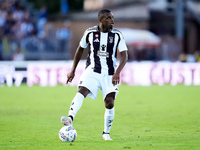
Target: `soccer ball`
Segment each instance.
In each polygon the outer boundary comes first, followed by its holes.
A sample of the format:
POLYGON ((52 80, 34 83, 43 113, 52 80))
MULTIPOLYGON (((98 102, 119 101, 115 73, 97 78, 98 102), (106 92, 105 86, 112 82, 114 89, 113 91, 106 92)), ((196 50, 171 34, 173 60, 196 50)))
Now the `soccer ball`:
POLYGON ((71 142, 75 141, 76 137, 77 137, 77 133, 75 129, 73 127, 69 126, 65 126, 61 128, 59 132, 59 137, 62 142, 71 142))

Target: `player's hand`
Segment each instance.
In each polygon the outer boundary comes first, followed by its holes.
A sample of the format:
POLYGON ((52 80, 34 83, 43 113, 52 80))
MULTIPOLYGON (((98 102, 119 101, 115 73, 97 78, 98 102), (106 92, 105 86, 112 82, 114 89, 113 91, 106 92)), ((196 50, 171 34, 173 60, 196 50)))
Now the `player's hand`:
POLYGON ((68 82, 72 82, 73 79, 75 75, 73 72, 69 72, 67 75, 67 79, 66 84, 68 84, 68 82))
POLYGON ((120 75, 115 73, 112 77, 112 84, 115 85, 119 84, 120 79, 120 75))

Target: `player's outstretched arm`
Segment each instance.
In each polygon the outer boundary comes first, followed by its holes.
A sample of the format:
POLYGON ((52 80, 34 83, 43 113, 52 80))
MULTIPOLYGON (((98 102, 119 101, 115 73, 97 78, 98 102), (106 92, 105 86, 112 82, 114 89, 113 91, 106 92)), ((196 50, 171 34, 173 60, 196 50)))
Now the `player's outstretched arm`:
POLYGON ((112 84, 114 85, 119 84, 120 78, 120 73, 125 65, 128 59, 128 55, 127 51, 124 51, 120 52, 121 57, 120 60, 120 61, 115 73, 114 74, 112 78, 112 84))
POLYGON ((76 51, 74 58, 73 65, 70 72, 67 74, 67 79, 66 83, 67 85, 69 81, 70 83, 73 79, 75 75, 75 71, 78 64, 82 56, 84 49, 85 48, 83 48, 79 45, 76 51))

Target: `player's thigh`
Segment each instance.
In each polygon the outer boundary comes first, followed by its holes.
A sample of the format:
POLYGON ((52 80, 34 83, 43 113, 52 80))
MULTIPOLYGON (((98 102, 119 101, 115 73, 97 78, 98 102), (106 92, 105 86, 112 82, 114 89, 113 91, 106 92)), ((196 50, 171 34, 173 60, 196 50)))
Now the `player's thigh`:
POLYGON ((99 87, 100 87, 98 73, 93 72, 93 70, 87 69, 87 70, 82 73, 84 74, 82 74, 79 82, 78 87, 84 87, 90 91, 94 96, 95 98, 98 93, 99 87))
POLYGON ((117 85, 113 85, 112 82, 112 76, 105 76, 101 81, 101 87, 104 99, 104 101, 106 97, 109 96, 114 96, 114 100, 119 91, 118 90, 118 86, 117 85), (116 93, 114 94, 109 94, 111 93, 116 93))

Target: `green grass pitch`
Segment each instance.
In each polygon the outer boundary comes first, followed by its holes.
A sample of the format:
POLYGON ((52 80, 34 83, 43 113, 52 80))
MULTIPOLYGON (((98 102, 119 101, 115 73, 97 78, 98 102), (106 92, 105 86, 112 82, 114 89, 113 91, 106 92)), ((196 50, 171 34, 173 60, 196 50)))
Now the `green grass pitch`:
POLYGON ((73 123, 73 125, 77 131, 77 139, 72 143, 67 143, 61 142, 57 134, 62 126, 59 119, 63 115, 67 115, 70 104, 76 92, 76 87, 65 86, 61 85, 54 87, 40 87, 38 86, 28 87, 24 84, 19 87, 0 87, 0 150, 61 150, 65 149, 82 150, 115 150, 138 149, 145 150, 149 149, 166 150, 185 150, 200 149, 200 86, 186 86, 182 85, 174 86, 167 85, 163 86, 154 85, 147 87, 120 85, 119 88, 120 92, 115 102, 115 117, 110 134, 114 141, 104 141, 102 138, 104 109, 104 105, 101 92, 99 92, 97 100, 95 101, 89 98, 86 98, 73 123))

